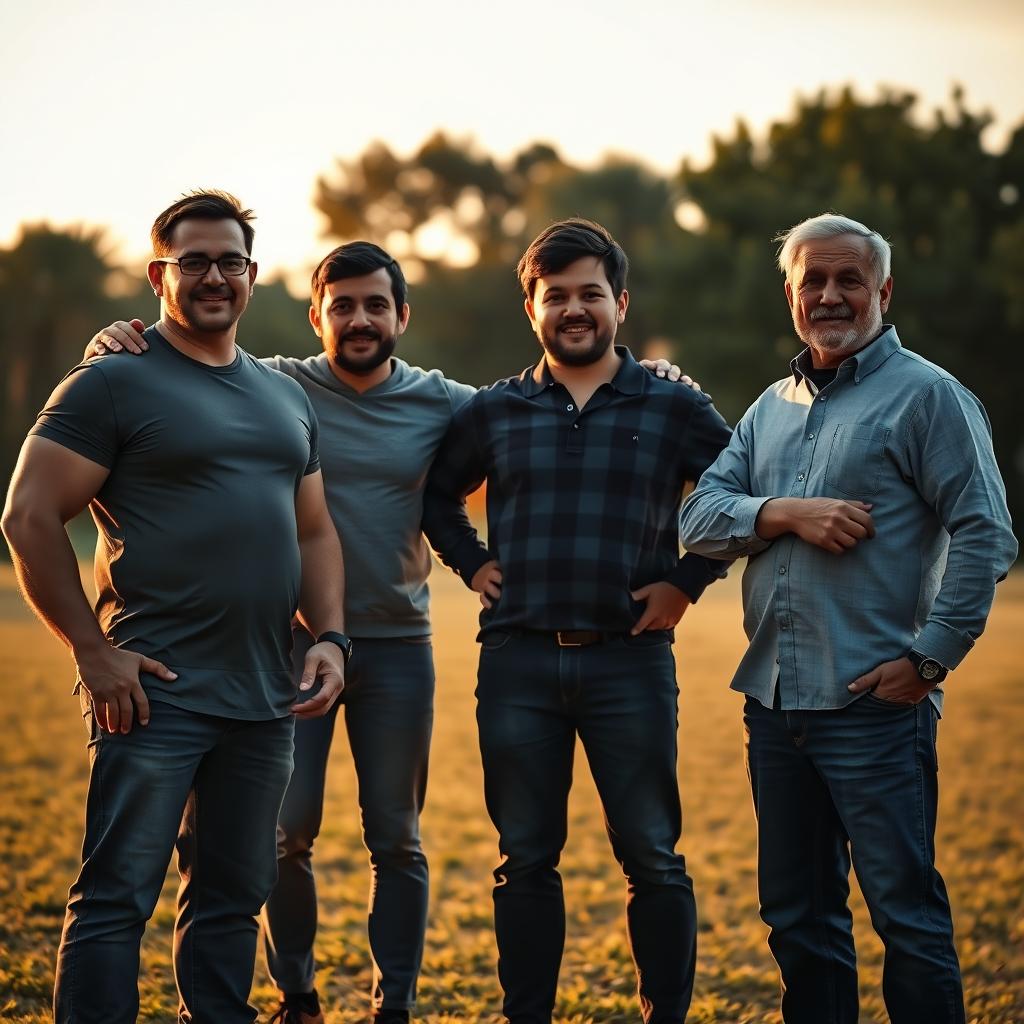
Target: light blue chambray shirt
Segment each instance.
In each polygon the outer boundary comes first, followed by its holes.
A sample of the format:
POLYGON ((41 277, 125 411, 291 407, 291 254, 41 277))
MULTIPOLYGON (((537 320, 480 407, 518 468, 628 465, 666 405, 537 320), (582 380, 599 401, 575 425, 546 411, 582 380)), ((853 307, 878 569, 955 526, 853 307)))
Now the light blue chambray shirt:
MULTIPOLYGON (((841 708, 856 699, 846 688, 858 676, 913 649, 955 669, 983 631, 997 582, 1004 578, 1017 553, 1002 482, 992 450, 990 425, 981 403, 949 373, 902 347, 894 327, 887 325, 878 339, 840 364, 835 381, 819 392, 802 371, 811 367, 806 348, 791 364, 792 375, 770 386, 743 416, 728 447, 703 475, 681 513, 681 540, 688 550, 721 559, 750 556, 743 577, 744 628, 750 643, 731 685, 771 708, 778 685, 781 709, 841 708), (768 542, 755 535, 755 519, 769 498, 821 496, 870 502, 877 535, 838 556, 788 534, 768 542)), ((930 697, 941 712, 941 687, 930 697)))

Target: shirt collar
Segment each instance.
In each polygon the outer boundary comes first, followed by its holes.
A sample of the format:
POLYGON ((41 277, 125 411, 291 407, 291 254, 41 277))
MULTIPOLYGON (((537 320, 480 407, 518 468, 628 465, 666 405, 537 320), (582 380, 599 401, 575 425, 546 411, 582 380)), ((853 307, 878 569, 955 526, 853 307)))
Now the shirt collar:
MULTIPOLYGON (((864 377, 878 369, 888 358, 902 347, 894 325, 884 323, 882 333, 872 342, 843 361, 838 369, 850 367, 851 371, 846 376, 853 376, 855 383, 859 383, 864 377)), ((791 370, 797 384, 808 375, 808 371, 813 368, 809 347, 805 347, 790 363, 791 370)))
MULTIPOLYGON (((612 388, 619 393, 633 395, 642 393, 646 385, 647 372, 634 358, 627 347, 616 345, 615 351, 623 361, 610 383, 612 388)), ((558 383, 552 375, 546 357, 542 357, 534 367, 524 370, 520 377, 522 394, 526 397, 535 397, 553 384, 558 383)))

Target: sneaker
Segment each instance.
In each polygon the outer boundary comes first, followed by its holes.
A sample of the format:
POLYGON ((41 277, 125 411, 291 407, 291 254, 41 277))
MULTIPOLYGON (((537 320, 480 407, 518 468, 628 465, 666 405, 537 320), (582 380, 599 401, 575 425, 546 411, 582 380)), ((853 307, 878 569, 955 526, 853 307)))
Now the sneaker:
POLYGON ((315 990, 311 993, 284 993, 279 1007, 269 1020, 267 1024, 325 1024, 325 1020, 319 1004, 318 996, 315 990))

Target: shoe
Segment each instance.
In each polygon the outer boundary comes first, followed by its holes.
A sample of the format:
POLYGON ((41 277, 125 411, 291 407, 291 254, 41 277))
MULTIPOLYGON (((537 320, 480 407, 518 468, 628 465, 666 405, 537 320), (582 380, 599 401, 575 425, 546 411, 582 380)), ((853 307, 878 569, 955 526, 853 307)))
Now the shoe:
POLYGON ((325 1019, 320 1007, 317 994, 315 990, 311 993, 284 993, 279 1007, 269 1020, 267 1024, 325 1024, 325 1019))

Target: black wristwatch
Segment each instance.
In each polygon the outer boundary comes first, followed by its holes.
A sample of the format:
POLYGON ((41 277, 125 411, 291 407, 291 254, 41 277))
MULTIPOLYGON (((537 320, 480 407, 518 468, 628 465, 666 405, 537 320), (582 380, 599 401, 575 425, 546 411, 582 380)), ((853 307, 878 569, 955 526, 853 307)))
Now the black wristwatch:
POLYGON ((336 631, 328 631, 319 635, 316 639, 316 643, 327 642, 335 644, 342 652, 344 663, 347 664, 351 657, 353 646, 352 640, 344 634, 336 631))
POLYGON ((934 687, 943 682, 948 673, 948 669, 936 660, 928 657, 914 650, 909 650, 907 657, 916 669, 920 678, 925 682, 934 687))

